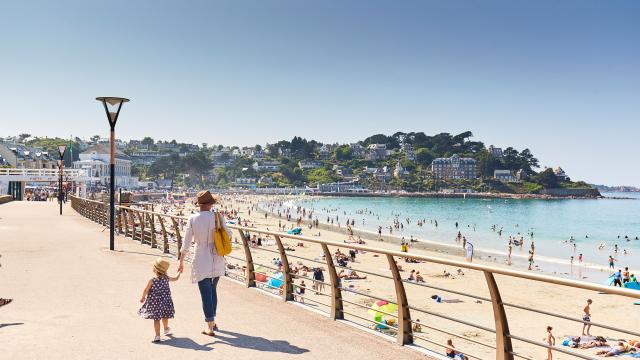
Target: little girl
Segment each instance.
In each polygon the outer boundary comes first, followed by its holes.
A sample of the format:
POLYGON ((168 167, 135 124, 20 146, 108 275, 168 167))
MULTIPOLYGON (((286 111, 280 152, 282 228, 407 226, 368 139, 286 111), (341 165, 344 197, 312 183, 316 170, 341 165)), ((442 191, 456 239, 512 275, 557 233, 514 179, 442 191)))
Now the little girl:
POLYGON ((143 304, 138 313, 142 318, 154 320, 155 337, 153 341, 155 343, 160 342, 160 320, 162 320, 165 337, 171 333, 168 323, 168 319, 174 317, 175 311, 170 289, 169 285, 169 281, 177 281, 182 273, 178 272, 176 277, 170 277, 166 274, 170 264, 166 259, 159 257, 154 261, 153 266, 154 272, 156 276, 149 280, 140 300, 143 304))

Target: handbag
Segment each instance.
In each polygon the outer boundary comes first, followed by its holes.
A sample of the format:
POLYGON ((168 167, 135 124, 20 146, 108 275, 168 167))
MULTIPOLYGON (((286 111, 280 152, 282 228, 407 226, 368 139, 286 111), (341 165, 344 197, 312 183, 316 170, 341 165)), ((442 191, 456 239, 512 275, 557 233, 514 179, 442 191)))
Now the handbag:
POLYGON ((219 256, 225 256, 231 253, 232 250, 231 239, 228 233, 224 227, 222 221, 222 217, 218 212, 214 212, 215 220, 214 218, 215 224, 213 232, 213 240, 216 251, 219 256))

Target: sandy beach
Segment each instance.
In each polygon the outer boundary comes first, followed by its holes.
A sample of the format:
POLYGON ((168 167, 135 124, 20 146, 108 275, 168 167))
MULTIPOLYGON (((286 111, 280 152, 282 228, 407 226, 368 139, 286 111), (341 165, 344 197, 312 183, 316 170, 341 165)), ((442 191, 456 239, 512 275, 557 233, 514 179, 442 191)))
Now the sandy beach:
MULTIPOLYGON (((582 310, 588 298, 593 299, 592 312, 592 321, 637 332, 640 317, 633 299, 594 293, 589 291, 498 276, 497 280, 504 302, 554 313, 577 319, 582 318, 582 310)), ((407 283, 406 287, 410 305, 439 314, 454 314, 458 318, 490 328, 494 327, 492 308, 489 302, 407 283), (438 295, 445 301, 438 303, 431 299, 431 295, 438 295)), ((460 274, 456 268, 426 263, 406 263, 400 259, 403 277, 407 278, 411 270, 420 271, 428 285, 482 297, 489 297, 483 274, 475 271, 464 271, 460 274)), ((544 337, 546 325, 553 326, 559 345, 565 336, 577 336, 581 334, 583 324, 567 320, 562 320, 509 306, 507 310, 512 334, 539 341, 544 337)), ((241 219, 258 228, 277 231, 279 222, 289 228, 295 226, 295 222, 256 210, 258 202, 265 201, 265 197, 251 196, 225 196, 222 205, 238 211, 241 219)), ((418 319, 427 326, 441 327, 452 333, 458 334, 480 342, 492 344, 495 335, 482 330, 414 311, 411 319, 418 319)), ((392 280, 368 274, 366 279, 345 281, 343 286, 384 299, 394 300, 395 296, 392 280)), ((483 358, 493 358, 493 351, 483 346, 423 327, 424 336, 441 344, 451 337, 459 349, 483 358)), ((295 250, 288 252, 289 262, 298 266, 318 266, 311 261, 301 260, 295 257, 314 259, 322 262, 320 246, 311 244, 300 247, 290 241, 285 241, 285 245, 295 250)), ((354 269, 391 276, 386 258, 366 253, 358 253, 355 263, 348 263, 354 269)), ((436 246, 430 243, 424 243, 419 246, 413 246, 409 252, 460 260, 462 250, 453 251, 449 246, 436 246)), ((266 240, 263 246, 252 250, 255 262, 268 267, 276 267, 273 260, 279 257, 273 241, 266 240)), ((321 228, 309 230, 303 225, 303 234, 309 236, 321 235, 322 239, 341 242, 347 240, 346 234, 321 228)), ((377 234, 364 233, 360 234, 366 245, 386 249, 399 250, 399 246, 388 239, 381 241, 377 240, 377 234)), ((546 350, 514 340, 514 350, 532 358, 541 358, 546 355, 546 350)), ((621 334, 594 326, 590 334, 603 336, 609 339, 630 339, 630 335, 621 334)), ((506 266, 499 257, 479 253, 473 260, 485 264, 506 266)), ((364 296, 345 292, 345 300, 370 306, 373 300, 364 296)), ((365 309, 345 303, 345 310, 369 318, 365 309)), ((331 299, 307 291, 306 297, 328 304, 331 299)), ((310 306, 326 311, 327 307, 306 301, 310 306)), ((587 355, 594 355, 594 349, 578 350, 587 355)), ((235 255, 243 257, 241 247, 236 247, 235 255)), ((350 317, 355 322, 370 325, 365 321, 350 317)), ((433 349, 435 347, 420 340, 416 341, 433 349)), ((235 260, 229 260, 231 264, 243 265, 235 260)), ((562 354, 557 354, 557 358, 568 358, 562 354)), ((519 267, 519 260, 515 260, 515 267, 519 267)), ((301 279, 296 279, 295 283, 300 285, 301 279)), ((330 248, 333 253, 338 249, 330 248)), ((304 281, 310 287, 309 280, 304 281)))

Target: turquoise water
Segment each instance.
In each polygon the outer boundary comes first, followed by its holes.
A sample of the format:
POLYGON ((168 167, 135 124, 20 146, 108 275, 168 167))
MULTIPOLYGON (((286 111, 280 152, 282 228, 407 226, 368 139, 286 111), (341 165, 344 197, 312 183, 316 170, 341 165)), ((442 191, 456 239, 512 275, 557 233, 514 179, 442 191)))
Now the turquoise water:
POLYGON ((404 223, 403 231, 392 231, 395 235, 456 245, 455 238, 458 230, 479 249, 492 250, 505 255, 509 236, 524 236, 525 243, 522 248, 514 247, 512 254, 526 256, 532 239, 536 246, 536 256, 557 263, 569 263, 570 256, 574 256, 576 265, 579 252, 583 254, 585 263, 606 266, 609 254, 618 259, 616 266, 628 266, 633 269, 640 269, 640 240, 635 240, 636 236, 640 237, 640 196, 636 194, 605 194, 605 196, 623 196, 636 198, 631 200, 609 199, 589 200, 575 199, 557 200, 509 199, 431 199, 367 197, 361 198, 338 197, 334 198, 310 198, 294 201, 295 205, 313 210, 320 222, 326 223, 328 216, 337 217, 343 227, 347 219, 354 219, 356 228, 377 232, 378 226, 383 226, 383 234, 389 234, 389 228, 396 217, 404 223), (497 229, 504 228, 501 236, 490 228, 495 224, 497 229), (427 219, 422 228, 416 224, 419 219, 427 219), (575 250, 572 242, 568 241, 572 236, 575 240, 575 250), (435 218, 439 224, 436 228, 432 222, 435 218), (617 243, 619 251, 615 254, 614 247, 617 243), (405 222, 405 218, 410 218, 410 223, 405 222), (631 241, 624 240, 626 234, 631 241), (460 228, 454 227, 457 221, 460 228), (533 231, 533 239, 529 234, 533 231))

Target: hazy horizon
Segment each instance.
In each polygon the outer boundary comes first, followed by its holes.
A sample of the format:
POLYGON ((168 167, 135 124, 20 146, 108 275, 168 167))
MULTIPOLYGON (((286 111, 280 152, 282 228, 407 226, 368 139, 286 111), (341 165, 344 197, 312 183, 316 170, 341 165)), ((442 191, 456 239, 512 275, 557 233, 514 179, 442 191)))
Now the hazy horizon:
POLYGON ((640 164, 635 147, 640 129, 640 47, 634 45, 640 37, 640 1, 540 1, 531 3, 495 0, 480 3, 427 1, 280 1, 194 2, 154 1, 129 2, 117 0, 109 3, 66 1, 11 2, 0 5, 0 38, 4 46, 0 64, 2 110, 0 133, 4 136, 22 133, 53 137, 108 135, 108 124, 96 96, 124 96, 132 100, 124 106, 115 134, 121 139, 151 138, 200 144, 251 145, 300 137, 331 143, 361 140, 376 133, 423 132, 427 134, 473 132, 475 140, 501 147, 529 148, 544 166, 561 166, 571 178, 599 184, 640 186, 640 164))

